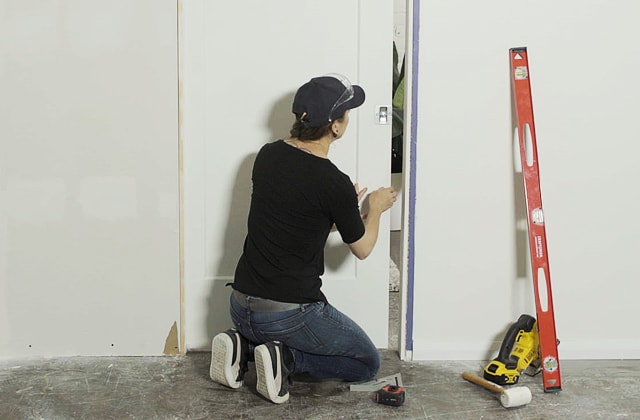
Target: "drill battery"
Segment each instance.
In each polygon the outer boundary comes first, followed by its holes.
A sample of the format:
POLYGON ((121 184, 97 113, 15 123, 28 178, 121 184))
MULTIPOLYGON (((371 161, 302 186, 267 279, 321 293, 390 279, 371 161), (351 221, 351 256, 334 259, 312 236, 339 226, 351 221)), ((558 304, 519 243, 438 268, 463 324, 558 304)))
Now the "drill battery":
POLYGON ((405 392, 404 388, 400 386, 391 385, 387 385, 375 392, 375 402, 386 405, 395 406, 400 406, 404 403, 405 397, 405 392))

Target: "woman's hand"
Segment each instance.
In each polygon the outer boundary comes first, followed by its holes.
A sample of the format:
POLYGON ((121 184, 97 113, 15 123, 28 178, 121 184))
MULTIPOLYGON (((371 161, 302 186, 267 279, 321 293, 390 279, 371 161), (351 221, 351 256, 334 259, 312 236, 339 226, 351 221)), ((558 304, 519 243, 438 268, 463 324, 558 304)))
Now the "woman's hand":
MULTIPOLYGON (((392 207, 397 197, 397 192, 391 187, 382 187, 369 194, 368 199, 369 212, 363 216, 365 228, 365 233, 360 239, 353 243, 349 244, 350 249, 355 256, 359 259, 365 259, 371 252, 377 240, 379 228, 380 218, 382 213, 392 207)), ((355 183, 356 192, 358 193, 358 197, 363 196, 367 189, 359 190, 358 185, 355 183)))
POLYGON ((354 186, 358 199, 358 203, 360 203, 368 190, 366 187, 360 190, 359 188, 359 184, 355 182, 354 186))
POLYGON ((387 210, 392 207, 396 200, 397 196, 397 192, 391 187, 382 187, 372 192, 369 196, 369 204, 370 210, 377 210, 381 213, 387 210))

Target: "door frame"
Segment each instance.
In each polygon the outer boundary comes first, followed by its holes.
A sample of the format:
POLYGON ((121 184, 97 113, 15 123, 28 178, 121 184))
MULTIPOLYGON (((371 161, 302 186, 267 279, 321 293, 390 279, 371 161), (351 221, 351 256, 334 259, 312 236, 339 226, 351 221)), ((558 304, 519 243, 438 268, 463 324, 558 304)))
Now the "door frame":
POLYGON ((414 226, 415 204, 415 183, 416 163, 415 154, 417 134, 417 106, 419 31, 420 0, 406 0, 405 63, 405 84, 404 123, 403 132, 410 134, 404 136, 403 141, 402 187, 403 185, 401 220, 401 255, 399 267, 401 274, 399 319, 400 325, 398 348, 398 353, 401 360, 413 360, 413 323, 414 291, 414 254, 415 230, 414 226))

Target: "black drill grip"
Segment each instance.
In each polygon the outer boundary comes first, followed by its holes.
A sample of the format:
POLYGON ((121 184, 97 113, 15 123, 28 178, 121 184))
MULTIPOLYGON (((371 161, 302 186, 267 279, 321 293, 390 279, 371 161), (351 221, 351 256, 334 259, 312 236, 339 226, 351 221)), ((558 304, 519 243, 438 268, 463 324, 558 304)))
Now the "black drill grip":
POLYGON ((526 314, 522 314, 517 321, 510 326, 506 333, 497 356, 494 360, 501 362, 509 369, 515 369, 517 366, 517 360, 515 360, 510 357, 516 337, 521 330, 529 332, 533 329, 536 319, 526 314))

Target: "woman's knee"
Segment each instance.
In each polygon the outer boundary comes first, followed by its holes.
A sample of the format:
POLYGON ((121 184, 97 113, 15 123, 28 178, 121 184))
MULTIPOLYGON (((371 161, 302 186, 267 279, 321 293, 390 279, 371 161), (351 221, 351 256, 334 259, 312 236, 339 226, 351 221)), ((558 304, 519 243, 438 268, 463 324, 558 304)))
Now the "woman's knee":
POLYGON ((350 380, 359 382, 362 381, 367 381, 375 378, 378 373, 380 369, 381 363, 379 355, 377 352, 375 352, 365 358, 359 360, 363 365, 357 378, 353 378, 350 380))
POLYGON ((379 353, 376 352, 374 356, 371 359, 371 361, 369 365, 370 377, 369 379, 374 378, 378 373, 380 369, 381 363, 379 353))

